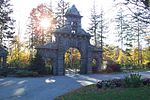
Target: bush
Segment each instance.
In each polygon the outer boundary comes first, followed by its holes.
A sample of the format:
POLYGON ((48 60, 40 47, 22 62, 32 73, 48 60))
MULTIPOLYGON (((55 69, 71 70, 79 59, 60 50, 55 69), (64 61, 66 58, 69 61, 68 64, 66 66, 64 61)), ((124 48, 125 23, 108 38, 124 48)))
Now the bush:
POLYGON ((9 62, 9 66, 15 68, 13 67, 18 68, 27 68, 28 67, 28 63, 26 63, 22 61, 15 59, 9 62))
POLYGON ((141 75, 140 74, 132 73, 134 74, 130 74, 130 75, 125 77, 124 82, 124 86, 127 87, 139 87, 140 86, 142 81, 141 80, 141 75))
POLYGON ((111 83, 114 83, 115 87, 121 87, 123 84, 123 80, 121 79, 115 79, 111 81, 113 82, 111 83))
POLYGON ((146 65, 147 68, 150 68, 150 63, 149 61, 146 65))
POLYGON ((97 88, 99 89, 103 88, 104 89, 111 88, 124 87, 128 87, 126 88, 130 87, 134 87, 132 88, 139 87, 145 85, 146 85, 150 86, 150 78, 141 79, 141 75, 136 73, 134 73, 130 74, 130 75, 125 77, 124 79, 120 79, 106 80, 98 81, 96 85, 97 88))
POLYGON ((107 66, 106 71, 107 72, 109 73, 114 72, 120 72, 121 70, 121 66, 119 64, 115 64, 115 63, 111 65, 109 65, 107 66))
POLYGON ((38 76, 38 73, 36 72, 25 70, 20 70, 16 72, 16 75, 19 77, 33 77, 38 76))
POLYGON ((146 79, 142 79, 143 86, 144 85, 148 85, 149 87, 150 83, 150 78, 144 78, 146 79))
POLYGON ((98 89, 99 88, 102 88, 103 85, 101 84, 103 84, 102 81, 98 81, 96 85, 98 89))
POLYGON ((5 68, 0 68, 0 76, 5 76, 6 77, 10 75, 15 75, 16 73, 16 68, 11 68, 3 67, 5 68))
POLYGON ((29 69, 32 71, 37 72, 42 75, 44 75, 46 72, 45 63, 40 54, 37 53, 35 56, 35 58, 32 58, 31 62, 30 63, 29 69))
POLYGON ((0 76, 7 77, 8 73, 6 68, 0 68, 0 76))
POLYGON ((98 71, 98 67, 94 66, 92 68, 92 72, 95 73, 99 72, 98 71))
POLYGON ((105 88, 103 89, 110 88, 115 88, 120 87, 124 84, 123 83, 122 79, 115 79, 111 80, 105 80, 97 82, 96 86, 98 87, 96 88, 105 88))

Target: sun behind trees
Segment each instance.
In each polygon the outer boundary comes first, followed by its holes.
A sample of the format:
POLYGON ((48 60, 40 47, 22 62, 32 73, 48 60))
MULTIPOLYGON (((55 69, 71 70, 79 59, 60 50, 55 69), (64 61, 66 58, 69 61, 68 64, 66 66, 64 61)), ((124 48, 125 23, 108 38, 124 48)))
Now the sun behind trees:
MULTIPOLYGON (((118 18, 112 18, 112 20, 118 19, 118 24, 116 29, 120 35, 119 39, 121 43, 122 47, 119 47, 120 42, 117 42, 116 46, 106 43, 105 38, 109 39, 106 35, 110 29, 109 25, 107 25, 107 19, 105 23, 105 10, 96 8, 99 6, 93 5, 91 15, 89 27, 89 32, 94 38, 93 44, 103 49, 103 60, 107 61, 111 60, 122 65, 128 66, 128 64, 138 67, 144 66, 150 62, 150 33, 149 29, 150 19, 149 5, 148 0, 123 0, 127 2, 122 2, 128 9, 124 9, 123 5, 121 5, 122 9, 118 14, 118 18), (143 41, 147 41, 147 45, 142 45, 143 41), (143 5, 140 8, 140 2, 143 5), (130 11, 132 11, 128 14, 125 14, 130 11), (134 6, 128 6, 132 4, 134 6)), ((9 4, 9 0, 0 0, 0 5, 2 11, 0 15, 0 44, 7 46, 10 54, 7 59, 8 63, 8 66, 16 67, 20 68, 27 67, 30 63, 31 59, 35 54, 35 47, 48 42, 52 42, 52 37, 51 33, 57 28, 60 28, 64 26, 65 20, 64 16, 67 8, 69 7, 69 3, 62 0, 57 0, 56 8, 52 10, 52 6, 47 6, 47 4, 41 4, 31 10, 29 17, 28 29, 25 35, 27 40, 28 39, 26 43, 22 42, 19 36, 20 32, 23 29, 18 29, 18 33, 16 32, 18 35, 14 36, 13 27, 14 20, 9 16, 12 12, 11 6, 9 4)), ((77 63, 77 67, 80 67, 80 57, 81 55, 77 52, 73 52, 72 56, 72 60, 70 59, 71 55, 67 51, 64 59, 67 66, 71 66, 71 61, 74 61, 74 57, 76 59, 77 63)), ((117 6, 114 8, 120 8, 120 4, 119 7, 117 6)), ((46 63, 52 63, 50 61, 46 63)), ((76 63, 73 63, 73 67, 76 63)), ((109 22, 110 24, 114 22, 109 22)), ((115 39, 117 40, 116 35, 115 39)), ((109 32, 112 33, 114 32, 109 32)), ((111 41, 113 40, 108 40, 111 41)))
POLYGON ((33 43, 32 42, 32 46, 37 46, 45 43, 51 40, 51 32, 53 32, 55 28, 56 22, 54 17, 54 13, 52 11, 52 9, 51 9, 47 6, 43 4, 40 5, 36 7, 38 8, 33 8, 30 14, 31 24, 30 23, 31 33, 31 39, 33 43))

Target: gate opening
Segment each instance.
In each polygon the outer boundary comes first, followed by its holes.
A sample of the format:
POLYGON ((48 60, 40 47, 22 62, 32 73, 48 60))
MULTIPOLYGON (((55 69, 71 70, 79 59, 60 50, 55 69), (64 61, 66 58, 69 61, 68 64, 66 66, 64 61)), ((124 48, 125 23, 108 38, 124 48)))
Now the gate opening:
POLYGON ((64 56, 65 56, 65 64, 64 62, 65 66, 65 74, 78 74, 80 72, 81 62, 80 63, 81 56, 80 51, 76 48, 69 48, 66 52, 64 56))

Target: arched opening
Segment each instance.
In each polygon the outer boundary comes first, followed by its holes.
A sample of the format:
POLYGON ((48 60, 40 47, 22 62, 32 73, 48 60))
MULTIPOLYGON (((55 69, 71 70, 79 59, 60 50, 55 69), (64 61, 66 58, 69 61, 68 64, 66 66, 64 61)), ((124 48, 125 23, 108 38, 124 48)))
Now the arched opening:
POLYGON ((65 53, 64 58, 64 62, 65 66, 64 64, 65 68, 65 73, 68 74, 78 74, 80 72, 81 64, 80 65, 81 61, 80 63, 81 55, 80 51, 76 48, 69 48, 65 53))
POLYGON ((91 62, 92 72, 95 73, 98 71, 97 60, 98 59, 92 59, 91 62))
POLYGON ((52 76, 53 72, 53 60, 49 58, 45 60, 45 66, 47 74, 51 74, 52 76))

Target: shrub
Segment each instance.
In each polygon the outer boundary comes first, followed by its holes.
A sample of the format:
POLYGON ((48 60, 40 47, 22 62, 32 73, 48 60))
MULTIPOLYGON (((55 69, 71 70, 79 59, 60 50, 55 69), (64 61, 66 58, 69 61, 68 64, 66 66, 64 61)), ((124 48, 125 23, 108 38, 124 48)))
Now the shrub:
POLYGON ((131 63, 125 63, 124 66, 125 69, 129 70, 133 68, 134 64, 130 62, 131 63))
POLYGON ((123 84, 123 80, 121 79, 114 79, 113 78, 112 83, 114 83, 115 87, 121 87, 123 84))
POLYGON ((43 75, 44 74, 46 73, 45 63, 40 54, 36 53, 35 58, 32 58, 31 62, 30 63, 29 70, 36 72, 38 72, 38 73, 43 75))
POLYGON ((7 77, 8 73, 6 68, 0 68, 0 76, 7 77))
POLYGON ((95 73, 99 72, 98 71, 98 67, 94 66, 92 68, 92 72, 95 73))
POLYGON ((102 81, 98 81, 96 85, 98 89, 99 88, 102 88, 102 81))
POLYGON ((141 75, 139 74, 134 73, 130 74, 130 75, 125 77, 124 82, 124 86, 127 87, 139 87, 141 84, 141 75))
POLYGON ((150 85, 150 78, 144 78, 146 79, 142 79, 143 86, 144 85, 150 85))
POLYGON ((20 70, 16 72, 16 75, 19 77, 33 77, 38 76, 38 73, 36 72, 25 70, 20 70))
POLYGON ((27 68, 28 67, 28 63, 26 63, 20 60, 16 59, 13 60, 9 62, 9 67, 18 68, 27 68))
POLYGON ((115 79, 111 80, 105 80, 97 82, 96 86, 98 87, 96 88, 105 88, 103 89, 110 88, 115 88, 120 87, 124 84, 123 83, 122 79, 115 79))
POLYGON ((147 68, 150 68, 150 63, 149 61, 146 65, 147 68))
POLYGON ((112 73, 113 71, 111 67, 107 67, 105 71, 108 73, 112 73))
POLYGON ((3 67, 5 68, 0 68, 0 76, 4 76, 5 77, 9 75, 14 75, 16 73, 16 69, 15 68, 11 68, 3 67))
POLYGON ((98 87, 96 88, 109 88, 110 87, 109 80, 104 80, 97 82, 96 86, 98 87))
POLYGON ((111 65, 109 65, 107 66, 106 71, 107 72, 109 73, 114 72, 120 72, 121 70, 121 66, 119 64, 115 64, 115 63, 111 65))

